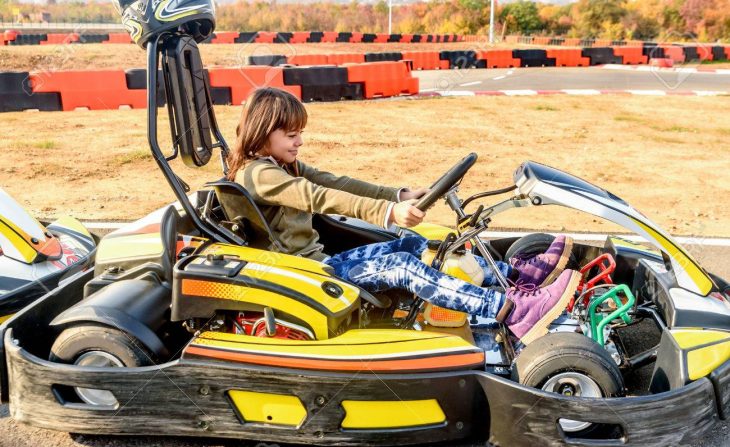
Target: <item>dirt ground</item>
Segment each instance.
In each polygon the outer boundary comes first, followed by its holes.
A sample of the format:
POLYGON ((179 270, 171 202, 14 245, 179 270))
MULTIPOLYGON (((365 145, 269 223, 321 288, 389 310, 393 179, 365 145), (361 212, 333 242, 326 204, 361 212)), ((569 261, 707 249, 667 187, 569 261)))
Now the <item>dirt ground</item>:
MULTIPOLYGON (((541 162, 577 175, 617 194, 674 235, 730 236, 730 213, 726 199, 730 193, 730 159, 726 155, 730 127, 727 116, 730 97, 635 97, 610 95, 593 97, 572 96, 435 98, 412 100, 389 100, 307 104, 310 117, 300 158, 322 169, 387 185, 428 186, 466 153, 477 152, 480 160, 464 180, 460 193, 462 198, 481 191, 512 185, 512 172, 524 159, 541 162)), ((175 199, 148 150, 144 110, 116 110, 112 111, 24 112, 3 114, 0 123, 2 162, 0 166, 0 185, 39 218, 51 218, 66 213, 82 219, 133 220, 175 199)), ((621 231, 617 226, 578 212, 553 206, 510 211, 494 218, 493 228, 586 231, 621 231)), ((205 169, 193 170, 180 166, 179 173, 194 188, 221 176, 220 165, 214 160, 205 169)), ((240 107, 217 107, 217 116, 224 135, 232 142, 240 107)), ((441 203, 430 211, 426 220, 453 226, 455 216, 441 203)), ((170 139, 165 122, 159 132, 163 147, 170 139)))
MULTIPOLYGON (((75 45, 0 46, 0 71, 51 70, 126 68, 144 67, 146 63, 146 52, 131 44, 85 44, 75 45)), ((343 43, 289 44, 222 44, 200 45, 202 59, 209 65, 237 66, 246 65, 248 56, 255 55, 279 54, 287 56, 303 54, 354 53, 402 51, 480 50, 494 47, 485 42, 457 42, 453 43, 367 43, 363 44, 343 43)), ((504 47, 526 47, 505 44, 504 47)))

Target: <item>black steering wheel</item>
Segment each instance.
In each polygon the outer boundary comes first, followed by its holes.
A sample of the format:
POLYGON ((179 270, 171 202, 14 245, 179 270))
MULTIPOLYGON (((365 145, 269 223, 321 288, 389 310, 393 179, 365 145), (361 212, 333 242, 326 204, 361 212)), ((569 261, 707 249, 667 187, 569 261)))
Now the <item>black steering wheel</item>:
POLYGON ((434 204, 438 199, 444 195, 460 181, 466 173, 475 163, 478 157, 476 153, 471 153, 456 164, 432 185, 429 192, 420 198, 414 205, 417 208, 424 212, 434 204))

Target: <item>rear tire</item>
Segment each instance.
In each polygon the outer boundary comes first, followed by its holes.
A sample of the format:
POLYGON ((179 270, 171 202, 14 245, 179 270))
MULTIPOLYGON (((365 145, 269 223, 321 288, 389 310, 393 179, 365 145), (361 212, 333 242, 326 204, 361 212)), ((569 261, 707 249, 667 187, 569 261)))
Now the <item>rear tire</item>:
MULTIPOLYGON (((623 378, 617 365, 605 349, 586 336, 570 332, 555 332, 539 338, 523 349, 513 364, 512 373, 513 380, 527 386, 561 394, 568 396, 599 397, 618 397, 624 394, 623 378)), ((594 424, 566 420, 559 422, 564 431, 575 437, 595 436, 602 427, 594 424)))
POLYGON ((153 365, 156 360, 153 353, 136 338, 126 333, 111 327, 93 324, 83 324, 85 325, 74 326, 64 330, 55 341, 51 349, 49 360, 62 363, 75 363, 84 353, 96 351, 106 353, 116 358, 126 367, 135 367, 153 365))

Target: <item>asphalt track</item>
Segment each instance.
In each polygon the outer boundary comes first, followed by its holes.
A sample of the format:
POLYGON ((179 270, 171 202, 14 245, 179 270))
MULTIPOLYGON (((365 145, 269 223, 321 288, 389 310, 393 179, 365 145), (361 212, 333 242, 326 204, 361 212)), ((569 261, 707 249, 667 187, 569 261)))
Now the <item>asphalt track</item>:
MULTIPOLYGON (((41 445, 63 447, 123 447, 127 446, 146 447, 225 447, 232 446, 273 447, 277 444, 196 438, 154 437, 121 437, 76 435, 35 428, 19 423, 10 418, 7 405, 1 405, 0 410, 0 447, 35 447, 41 445)), ((730 278, 730 247, 722 246, 710 246, 694 244, 685 244, 684 247, 708 270, 724 278, 730 278)), ((726 422, 718 422, 710 433, 693 443, 688 447, 727 447, 730 443, 730 424, 726 422)), ((190 408, 191 413, 195 412, 195 408, 190 408)), ((688 413, 693 410, 688 408, 688 413)))
POLYGON ((586 90, 641 90, 670 92, 677 91, 717 91, 730 93, 730 74, 711 72, 696 72, 692 70, 672 71, 661 70, 657 71, 642 71, 627 69, 613 69, 597 67, 584 68, 554 67, 539 68, 442 70, 414 71, 414 75, 420 79, 420 91, 424 93, 434 91, 485 91, 508 90, 561 90, 565 89, 586 90))

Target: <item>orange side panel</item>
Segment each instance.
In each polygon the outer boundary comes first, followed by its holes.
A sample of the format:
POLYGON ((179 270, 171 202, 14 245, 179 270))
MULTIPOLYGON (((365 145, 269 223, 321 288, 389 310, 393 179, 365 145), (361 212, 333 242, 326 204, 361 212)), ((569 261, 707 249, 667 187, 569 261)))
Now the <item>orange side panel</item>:
POLYGON ((437 370, 463 368, 471 368, 482 365, 484 361, 484 352, 465 353, 432 357, 389 360, 357 360, 351 361, 272 356, 242 352, 237 352, 193 346, 185 348, 185 354, 238 362, 298 369, 338 371, 359 371, 363 370, 387 372, 437 370))
POLYGON ((301 86, 296 86, 284 85, 283 72, 283 68, 279 67, 257 66, 244 66, 236 68, 226 68, 220 67, 208 69, 211 87, 229 87, 231 91, 231 95, 232 105, 240 105, 255 89, 265 87, 274 87, 288 91, 301 99, 301 86))
POLYGON ((29 75, 33 92, 55 92, 60 94, 63 111, 67 111, 83 107, 93 110, 100 110, 117 109, 121 106, 128 106, 134 108, 145 108, 147 103, 146 96, 146 90, 142 89, 131 90, 127 88, 125 72, 121 70, 91 70, 87 71, 33 72, 29 75))
POLYGON ((231 44, 235 43, 235 39, 239 36, 240 32, 215 32, 215 38, 210 43, 217 44, 231 44))
POLYGON ((271 32, 259 31, 255 40, 256 43, 273 43, 277 33, 273 32, 271 32))
POLYGON ((546 50, 548 58, 555 58, 557 68, 558 67, 585 67, 590 66, 590 58, 586 57, 582 57, 582 49, 554 48, 550 48, 546 50))
POLYGON ((404 51, 402 54, 404 60, 409 60, 413 61, 413 69, 422 70, 430 70, 439 69, 442 61, 439 58, 439 52, 433 51, 404 51))
POLYGON ((337 32, 323 32, 323 34, 321 42, 328 43, 335 43, 339 33, 337 32))
POLYGON ((418 79, 413 77, 406 63, 401 61, 396 62, 376 62, 348 65, 348 82, 359 82, 364 84, 364 98, 385 97, 397 96, 403 94, 418 94, 418 79))
POLYGON ((331 54, 327 55, 327 64, 334 65, 342 65, 348 63, 365 63, 365 57, 364 53, 339 53, 337 54, 331 54))
POLYGON ((287 63, 294 65, 328 65, 328 56, 323 54, 319 55, 315 54, 295 54, 287 57, 287 63))
POLYGON ((488 50, 481 50, 477 52, 477 59, 486 60, 487 62, 487 68, 508 68, 519 67, 521 63, 520 60, 512 57, 512 50, 506 49, 492 49, 488 50))
POLYGON ((307 43, 307 39, 309 38, 310 34, 310 32, 293 32, 293 34, 290 40, 290 43, 307 43))
POLYGON ((361 43, 362 41, 363 33, 357 32, 353 32, 351 37, 350 40, 351 43, 361 43))
POLYGON ((623 58, 623 65, 648 64, 648 56, 643 54, 643 47, 637 46, 626 46, 620 47, 615 45, 613 48, 615 55, 623 58))
POLYGON ((109 36, 109 40, 102 42, 102 43, 106 44, 129 43, 133 42, 130 35, 126 33, 110 33, 109 36))

